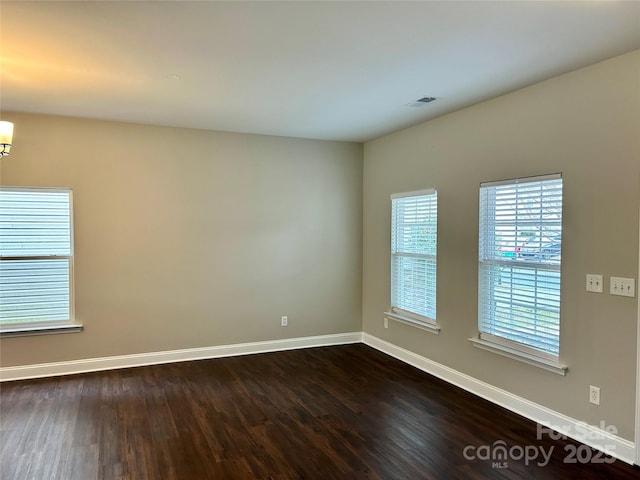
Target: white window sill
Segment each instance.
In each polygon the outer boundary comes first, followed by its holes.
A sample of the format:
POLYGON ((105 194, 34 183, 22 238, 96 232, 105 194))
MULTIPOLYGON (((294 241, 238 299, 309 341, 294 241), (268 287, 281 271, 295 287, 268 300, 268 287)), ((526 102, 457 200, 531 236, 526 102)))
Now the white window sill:
POLYGON ((566 375, 568 368, 568 366, 546 359, 535 356, 504 345, 477 338, 469 338, 475 347, 492 352, 497 354, 535 366, 560 375, 566 375))
POLYGON ((4 338, 8 337, 29 336, 55 334, 77 333, 83 330, 83 324, 67 324, 65 325, 28 326, 30 327, 24 326, 20 327, 18 326, 10 328, 4 328, 0 329, 0 337, 4 338))
POLYGON ((434 321, 433 323, 429 323, 421 321, 408 317, 399 315, 395 313, 391 312, 385 312, 384 314, 385 318, 402 323, 425 330, 431 333, 436 334, 440 334, 441 327, 434 321))

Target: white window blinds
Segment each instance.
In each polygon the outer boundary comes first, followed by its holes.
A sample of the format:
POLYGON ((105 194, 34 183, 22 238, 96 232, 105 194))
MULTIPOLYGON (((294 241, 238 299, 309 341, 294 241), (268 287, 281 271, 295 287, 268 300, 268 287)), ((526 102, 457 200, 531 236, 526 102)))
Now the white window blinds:
POLYGON ((479 329, 481 339, 502 343, 521 351, 557 360, 559 348, 562 223, 562 179, 560 175, 548 176, 482 184, 480 190, 479 241, 479 329))
POLYGON ((34 324, 68 323, 72 320, 71 298, 72 252, 71 191, 59 189, 35 189, 3 187, 0 191, 0 327, 8 328, 34 324))
POLYGON ((391 294, 392 312, 423 320, 436 320, 436 277, 437 255, 437 192, 432 190, 392 195, 391 259, 391 278, 392 290, 391 294))

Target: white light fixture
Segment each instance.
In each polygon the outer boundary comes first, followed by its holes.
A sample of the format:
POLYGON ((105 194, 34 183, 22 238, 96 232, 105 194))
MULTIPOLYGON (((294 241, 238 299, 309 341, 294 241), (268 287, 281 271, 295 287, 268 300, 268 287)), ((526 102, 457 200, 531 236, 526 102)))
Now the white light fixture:
POLYGON ((6 121, 0 121, 0 158, 9 155, 12 143, 13 130, 14 126, 13 123, 6 121))

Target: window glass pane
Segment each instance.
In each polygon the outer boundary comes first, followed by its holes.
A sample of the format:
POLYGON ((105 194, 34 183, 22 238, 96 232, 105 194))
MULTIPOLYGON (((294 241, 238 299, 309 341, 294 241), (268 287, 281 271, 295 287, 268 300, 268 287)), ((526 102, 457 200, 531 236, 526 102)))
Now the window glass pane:
POLYGON ((500 265, 482 264, 480 268, 480 292, 489 292, 480 304, 480 315, 482 319, 481 331, 531 346, 556 355, 559 353, 560 293, 560 272, 531 268, 500 265))
POLYGON ((68 321, 70 317, 69 280, 69 259, 48 259, 46 260, 7 260, 0 262, 0 325, 7 326, 18 323, 45 322, 52 322, 68 321))
POLYGON ((391 277, 392 289, 391 295, 392 309, 398 309, 431 319, 436 319, 436 280, 437 258, 437 192, 431 191, 428 193, 392 198, 392 279, 391 277))
POLYGON ((503 338, 535 349, 541 352, 557 356, 559 352, 560 297, 562 234, 562 179, 556 177, 521 183, 516 180, 498 185, 480 187, 479 267, 479 332, 503 338))
POLYGON ((435 255, 437 240, 437 201, 434 193, 430 198, 426 196, 401 198, 393 201, 394 209, 393 234, 393 253, 401 252, 408 253, 419 253, 435 255))
POLYGON ((0 194, 0 256, 41 256, 52 255, 67 256, 71 255, 70 191, 20 191, 2 190, 0 194))
POLYGON ((404 310, 434 319, 436 318, 436 263, 435 259, 415 258, 400 256, 393 257, 392 282, 395 286, 394 291, 393 305, 404 310))
POLYGON ((72 247, 71 191, 59 189, 42 189, 5 187, 0 190, 0 326, 8 328, 44 323, 59 324, 72 321, 71 293, 72 247))
POLYGON ((503 259, 559 265, 561 261, 562 225, 562 179, 481 188, 480 225, 480 260, 503 259))

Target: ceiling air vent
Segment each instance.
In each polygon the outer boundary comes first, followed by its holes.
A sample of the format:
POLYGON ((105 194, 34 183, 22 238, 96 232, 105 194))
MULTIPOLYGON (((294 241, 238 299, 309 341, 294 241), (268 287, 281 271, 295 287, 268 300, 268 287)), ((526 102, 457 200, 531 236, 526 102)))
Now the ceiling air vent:
POLYGON ((407 105, 407 106, 414 107, 419 107, 423 106, 428 103, 430 103, 436 100, 438 98, 434 97, 423 97, 421 98, 408 104, 407 105))

